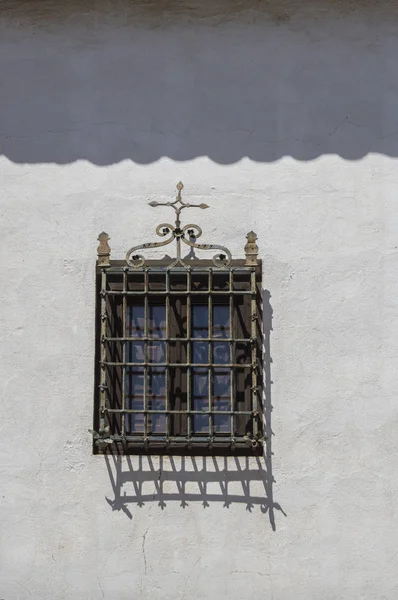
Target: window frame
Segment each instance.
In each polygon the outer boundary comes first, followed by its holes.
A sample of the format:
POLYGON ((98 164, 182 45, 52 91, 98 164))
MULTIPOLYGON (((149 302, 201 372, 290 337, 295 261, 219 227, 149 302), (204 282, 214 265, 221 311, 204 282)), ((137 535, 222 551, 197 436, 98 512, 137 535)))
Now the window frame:
MULTIPOLYGON (((228 268, 217 268, 210 260, 190 260, 188 268, 173 267, 169 269, 167 260, 148 260, 143 268, 135 269, 127 266, 124 261, 113 260, 104 265, 97 264, 96 275, 96 338, 93 451, 96 454, 147 454, 218 455, 259 455, 263 453, 264 432, 262 390, 263 367, 262 358, 263 333, 262 328, 262 265, 260 260, 253 266, 248 266, 246 260, 232 260, 228 268), (169 434, 163 442, 154 441, 144 434, 140 442, 131 440, 131 436, 125 434, 125 425, 123 416, 120 434, 116 435, 111 429, 106 416, 117 414, 128 415, 125 402, 126 341, 122 341, 122 347, 118 350, 124 364, 119 374, 124 392, 119 400, 120 409, 108 408, 109 399, 104 374, 104 362, 107 357, 104 336, 106 315, 104 311, 106 300, 103 287, 108 277, 113 274, 123 277, 122 316, 123 337, 126 338, 126 310, 128 297, 137 298, 142 294, 135 293, 124 294, 127 290, 126 283, 130 274, 142 273, 146 279, 151 270, 172 274, 181 273, 196 273, 204 271, 211 274, 227 273, 229 278, 229 290, 218 294, 211 293, 209 297, 228 297, 231 319, 239 313, 231 299, 250 295, 250 311, 247 302, 243 309, 248 313, 242 317, 250 333, 251 343, 251 368, 250 407, 252 430, 244 441, 241 436, 220 436, 209 433, 204 440, 199 440, 199 436, 193 436, 188 440, 174 441, 169 434), (250 294, 237 292, 231 293, 233 273, 240 271, 250 273, 251 283, 250 294), (119 413, 109 412, 113 410, 119 410, 119 413)), ((196 294, 187 289, 185 293, 175 293, 176 298, 187 297, 187 328, 186 343, 191 345, 193 337, 189 328, 190 305, 196 294)), ((232 408, 236 406, 236 398, 233 394, 248 393, 244 380, 237 384, 236 390, 231 388, 232 408)), ((236 360, 237 335, 233 335, 229 342, 235 350, 235 355, 231 350, 230 359, 236 360)), ((210 361, 209 375, 214 368, 223 366, 210 361)), ((189 420, 192 407, 188 405, 182 415, 187 414, 189 420)), ((230 363, 227 368, 234 371, 231 382, 238 367, 230 363)), ((231 413, 232 433, 236 415, 231 413)), ((213 343, 213 338, 209 329, 209 344, 213 343)), ((202 291, 202 297, 206 297, 206 292, 202 291)), ((187 393, 190 385, 188 376, 187 393)), ((149 292, 142 296, 149 298, 149 292)), ((169 345, 167 354, 171 353, 169 345)), ((168 299, 172 296, 164 294, 168 299)), ((168 337, 174 337, 168 332, 168 337)), ((192 362, 187 371, 192 368, 192 362)), ((209 275, 210 282, 213 275, 209 275)), ((215 416, 210 412, 210 417, 215 416)))

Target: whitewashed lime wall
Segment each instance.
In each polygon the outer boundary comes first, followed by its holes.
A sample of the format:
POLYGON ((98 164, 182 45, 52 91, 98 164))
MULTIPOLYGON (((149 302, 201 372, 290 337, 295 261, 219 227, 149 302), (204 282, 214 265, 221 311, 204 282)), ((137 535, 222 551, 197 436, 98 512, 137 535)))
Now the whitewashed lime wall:
POLYGON ((0 197, 1 239, 0 340, 1 440, 0 483, 0 597, 9 600, 209 600, 255 598, 266 600, 395 600, 398 596, 397 544, 398 308, 398 9, 391 3, 306 3, 297 11, 288 3, 238 2, 117 4, 40 2, 0 2, 0 197), (178 179, 184 180, 186 199, 210 203, 210 210, 189 215, 204 228, 203 240, 229 245, 235 256, 242 256, 246 231, 257 231, 273 315, 271 341, 272 461, 159 459, 113 463, 91 454, 94 348, 94 266, 98 232, 109 231, 114 258, 122 258, 129 246, 152 238, 156 224, 170 215, 167 209, 150 209, 147 201, 171 199, 178 179))

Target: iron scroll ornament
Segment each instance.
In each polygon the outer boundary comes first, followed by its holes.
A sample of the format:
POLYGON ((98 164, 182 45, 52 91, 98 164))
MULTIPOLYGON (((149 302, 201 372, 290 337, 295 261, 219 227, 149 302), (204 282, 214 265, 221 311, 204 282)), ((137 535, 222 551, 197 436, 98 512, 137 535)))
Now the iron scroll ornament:
POLYGON ((224 246, 213 244, 199 244, 195 241, 202 235, 202 229, 197 225, 191 223, 181 227, 180 216, 181 211, 185 208, 195 208, 207 209, 208 205, 204 203, 197 205, 186 203, 182 200, 181 193, 184 186, 181 181, 176 185, 178 193, 174 202, 160 203, 154 200, 148 204, 153 207, 162 206, 170 206, 175 210, 176 216, 175 226, 168 223, 162 223, 157 226, 156 230, 156 234, 161 237, 168 237, 162 241, 146 243, 135 246, 128 250, 126 254, 126 261, 128 265, 134 269, 142 268, 145 264, 146 260, 144 256, 140 254, 135 254, 137 250, 144 249, 156 248, 168 245, 175 240, 177 249, 176 253, 176 257, 168 266, 169 269, 179 264, 186 268, 190 267, 183 259, 181 255, 181 242, 192 248, 196 248, 202 250, 220 250, 221 252, 215 254, 212 259, 215 266, 221 269, 228 267, 231 264, 232 258, 231 252, 224 246))

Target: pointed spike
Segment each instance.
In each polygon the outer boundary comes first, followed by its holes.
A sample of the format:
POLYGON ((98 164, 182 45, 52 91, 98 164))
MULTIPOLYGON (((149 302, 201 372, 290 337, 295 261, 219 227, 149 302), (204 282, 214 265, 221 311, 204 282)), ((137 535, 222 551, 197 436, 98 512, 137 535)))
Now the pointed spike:
POLYGON ((202 209, 205 209, 209 208, 209 205, 205 204, 206 203, 202 203, 198 206, 202 209))
POLYGON ((156 201, 152 201, 147 204, 152 207, 156 207, 160 204, 156 201))
POLYGON ((180 180, 176 187, 179 192, 181 192, 184 187, 183 183, 180 180))

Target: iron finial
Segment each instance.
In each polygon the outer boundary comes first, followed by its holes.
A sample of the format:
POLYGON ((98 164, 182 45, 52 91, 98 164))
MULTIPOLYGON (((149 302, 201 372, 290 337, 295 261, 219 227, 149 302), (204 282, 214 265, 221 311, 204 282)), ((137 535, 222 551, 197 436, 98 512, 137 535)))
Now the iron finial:
POLYGON ((183 190, 184 186, 182 182, 180 180, 176 187, 178 191, 177 199, 181 200, 181 191, 183 190))
POLYGON ((256 266, 258 263, 258 253, 259 249, 257 243, 256 245, 257 236, 254 231, 250 231, 246 236, 247 242, 244 248, 246 258, 245 263, 246 266, 256 266))
POLYGON ((97 250, 98 260, 98 266, 110 266, 110 256, 111 250, 108 242, 110 238, 108 234, 104 231, 99 234, 98 239, 99 243, 97 250))

